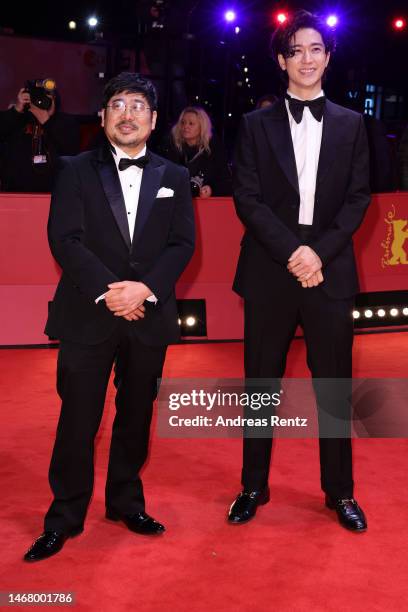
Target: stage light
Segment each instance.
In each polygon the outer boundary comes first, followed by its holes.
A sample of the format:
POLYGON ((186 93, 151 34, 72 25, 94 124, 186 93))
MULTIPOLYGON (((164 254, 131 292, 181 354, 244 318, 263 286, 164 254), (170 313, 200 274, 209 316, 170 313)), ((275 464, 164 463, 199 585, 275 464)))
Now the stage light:
POLYGON ((398 316, 399 312, 397 308, 392 308, 390 311, 390 315, 394 317, 398 316))
POLYGON ((280 13, 277 13, 275 18, 278 23, 281 24, 285 23, 287 21, 288 17, 288 15, 287 14, 283 12, 278 12, 280 13))
POLYGON ((385 317, 386 313, 384 309, 379 309, 377 312, 378 317, 382 317, 381 318, 385 317))
POLYGON ((96 17, 92 16, 93 17, 88 18, 87 22, 89 26, 93 28, 97 26, 98 24, 98 19, 96 17))
POLYGON ((231 23, 235 21, 236 19, 236 15, 235 11, 231 10, 227 10, 224 14, 224 18, 227 22, 231 23))
POLYGON ((236 26, 238 27, 235 27, 235 34, 239 34, 240 32, 240 27, 236 26))
POLYGON ((369 309, 368 309, 364 311, 364 316, 367 318, 371 318, 373 315, 373 311, 369 309))
POLYGON ((232 117, 232 113, 228 113, 228 117, 232 117))
POLYGON ((356 310, 354 310, 352 314, 353 318, 356 319, 360 318, 360 312, 356 310))
POLYGON ((197 322, 195 317, 191 316, 190 316, 186 318, 185 322, 188 327, 193 327, 196 323, 197 322))
POLYGON ((249 83, 247 82, 249 82, 249 78, 247 77, 245 80, 245 82, 249 83))
POLYGON ((338 23, 338 17, 335 15, 329 15, 326 20, 327 25, 330 27, 335 27, 338 23))
POLYGON ((68 28, 71 30, 75 30, 77 27, 77 25, 75 21, 71 20, 68 24, 68 28))
POLYGON ((248 72, 248 67, 244 67, 244 72, 248 72))
POLYGON ((404 30, 406 26, 406 21, 404 18, 400 17, 393 20, 393 28, 398 31, 404 30))
POLYGON ((180 326, 182 322, 180 318, 178 318, 178 325, 180 326))
POLYGON ((402 312, 404 316, 408 316, 408 307, 404 307, 402 311, 402 312))

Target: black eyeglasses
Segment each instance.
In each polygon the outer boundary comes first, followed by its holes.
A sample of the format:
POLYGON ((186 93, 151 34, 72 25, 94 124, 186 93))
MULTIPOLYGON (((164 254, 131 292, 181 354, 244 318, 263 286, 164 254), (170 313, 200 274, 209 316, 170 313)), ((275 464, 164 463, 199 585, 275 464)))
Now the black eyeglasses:
POLYGON ((129 110, 132 114, 139 115, 143 114, 150 109, 144 102, 140 101, 135 101, 129 104, 125 104, 124 100, 119 99, 106 106, 111 108, 113 113, 122 113, 126 110, 129 110))

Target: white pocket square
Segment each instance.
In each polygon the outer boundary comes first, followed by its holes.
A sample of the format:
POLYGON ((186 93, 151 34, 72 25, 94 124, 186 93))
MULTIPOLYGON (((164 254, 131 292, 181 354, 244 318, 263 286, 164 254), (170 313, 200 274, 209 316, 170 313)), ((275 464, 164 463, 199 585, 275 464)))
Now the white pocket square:
POLYGON ((161 187, 158 192, 156 198, 159 198, 170 197, 174 196, 174 192, 172 189, 164 187, 161 187))

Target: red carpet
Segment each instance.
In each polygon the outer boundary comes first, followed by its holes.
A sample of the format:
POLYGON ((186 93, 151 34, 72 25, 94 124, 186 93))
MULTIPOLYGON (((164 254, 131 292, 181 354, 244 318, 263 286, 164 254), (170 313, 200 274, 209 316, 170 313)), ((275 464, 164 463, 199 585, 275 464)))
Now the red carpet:
MULTIPOLYGON (((0 591, 76 592, 76 610, 138 610, 142 612, 183 611, 298 611, 405 610, 408 602, 408 537, 407 533, 408 499, 407 487, 408 445, 406 440, 354 440, 356 496, 368 515, 369 529, 365 534, 351 534, 339 526, 334 514, 323 507, 319 483, 317 444, 315 440, 279 440, 275 447, 271 472, 272 502, 260 509, 255 521, 245 526, 229 526, 225 521, 226 510, 240 488, 241 441, 237 440, 168 440, 154 437, 150 459, 144 474, 147 510, 165 524, 168 531, 158 540, 130 534, 125 527, 105 520, 103 495, 110 427, 114 409, 111 389, 97 444, 95 492, 83 535, 66 543, 63 551, 55 557, 34 565, 24 564, 20 558, 42 528, 43 515, 50 500, 47 471, 59 408, 54 389, 56 350, 0 350, 2 527, 0 591)), ((166 377, 236 377, 242 374, 242 343, 176 346, 169 349, 166 377)), ((394 333, 355 337, 355 376, 406 377, 408 333, 394 333)), ((293 342, 287 375, 300 377, 305 374, 303 341, 293 342)))

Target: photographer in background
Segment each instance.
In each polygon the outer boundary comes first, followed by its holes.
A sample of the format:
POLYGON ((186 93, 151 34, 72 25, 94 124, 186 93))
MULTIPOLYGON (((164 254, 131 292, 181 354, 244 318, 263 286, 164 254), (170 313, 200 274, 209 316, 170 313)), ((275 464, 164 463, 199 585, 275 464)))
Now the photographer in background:
POLYGON ((229 196, 232 192, 231 175, 228 165, 227 158, 222 144, 212 133, 212 127, 210 118, 203 108, 197 107, 187 107, 182 112, 177 122, 172 129, 170 141, 163 148, 162 155, 174 162, 183 165, 188 168, 190 175, 190 180, 193 197, 229 196))
POLYGON ((26 87, 18 91, 16 104, 6 111, 0 112, 0 135, 1 149, 0 180, 1 190, 11 192, 47 192, 51 191, 57 157, 61 155, 73 155, 79 152, 79 127, 74 117, 58 111, 59 101, 54 82, 50 79, 26 82, 26 87))

